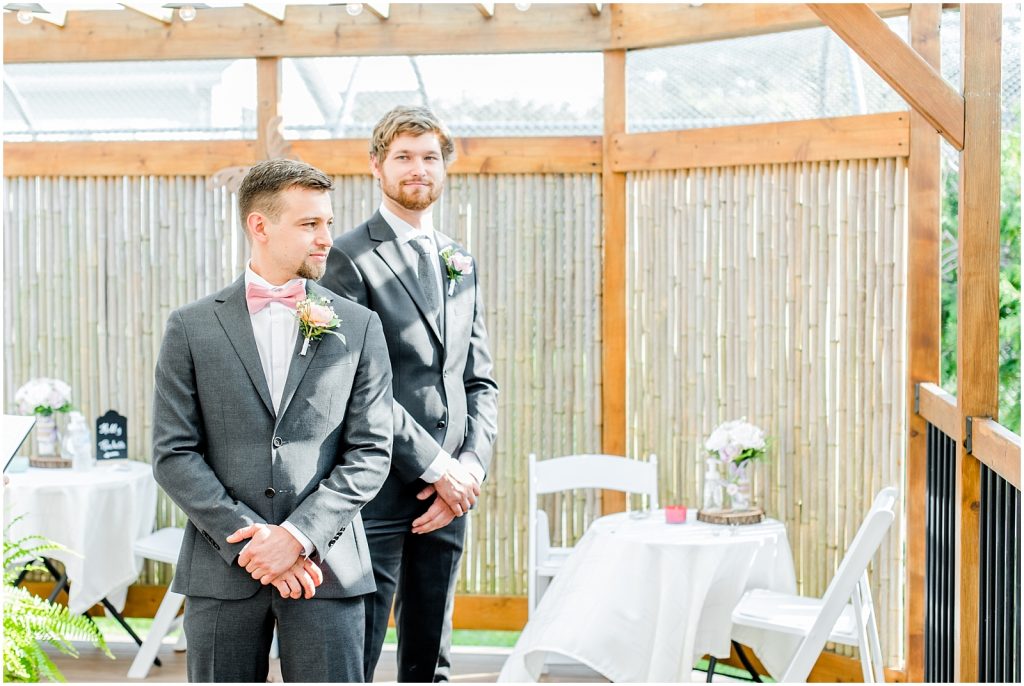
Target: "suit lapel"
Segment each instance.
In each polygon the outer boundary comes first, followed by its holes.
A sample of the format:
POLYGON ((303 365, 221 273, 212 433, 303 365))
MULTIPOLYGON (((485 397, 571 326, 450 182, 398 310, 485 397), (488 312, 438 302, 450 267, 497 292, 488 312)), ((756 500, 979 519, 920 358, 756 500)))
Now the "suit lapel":
POLYGON ((439 262, 442 278, 442 298, 444 306, 443 320, 445 332, 445 349, 447 350, 453 337, 453 315, 454 303, 459 291, 459 285, 455 286, 449 297, 449 289, 451 285, 445 260, 439 255, 447 248, 457 251, 458 245, 448 236, 440 232, 436 232, 439 256, 439 262))
MULTIPOLYGON (((307 351, 305 356, 299 354, 305 341, 300 328, 294 348, 277 416, 277 422, 279 423, 295 394, 297 388, 309 367, 324 337, 332 334, 325 334, 318 339, 310 341, 307 351)), ((327 291, 316 286, 312 281, 307 279, 306 284, 307 297, 311 292, 318 295, 333 303, 333 298, 327 291)))
POLYGON ((274 414, 273 405, 255 341, 250 317, 247 309, 243 276, 217 296, 216 301, 220 304, 214 310, 230 343, 241 361, 257 392, 270 414, 274 414))
POLYGON ((370 219, 369 228, 371 238, 380 243, 374 250, 387 265, 400 281, 414 303, 421 317, 428 325, 438 342, 443 346, 444 342, 435 320, 428 309, 425 298, 412 270, 403 256, 396 235, 392 229, 378 212, 370 219))

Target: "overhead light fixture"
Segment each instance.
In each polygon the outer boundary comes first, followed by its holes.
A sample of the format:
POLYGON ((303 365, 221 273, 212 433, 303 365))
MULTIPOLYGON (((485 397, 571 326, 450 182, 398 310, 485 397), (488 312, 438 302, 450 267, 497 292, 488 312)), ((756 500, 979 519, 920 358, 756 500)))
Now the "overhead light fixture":
POLYGON ((184 2, 184 3, 175 2, 165 3, 162 7, 168 9, 177 9, 179 17, 185 22, 191 22, 196 18, 198 9, 210 9, 210 6, 203 3, 184 2))
POLYGON ((520 11, 525 12, 530 9, 532 3, 526 2, 515 2, 515 8, 520 11))
POLYGON ((16 17, 18 22, 24 25, 32 24, 34 18, 34 13, 48 13, 39 3, 9 3, 2 8, 16 13, 16 17))
POLYGON ((363 10, 363 3, 346 3, 346 12, 351 16, 357 16, 361 14, 363 10))

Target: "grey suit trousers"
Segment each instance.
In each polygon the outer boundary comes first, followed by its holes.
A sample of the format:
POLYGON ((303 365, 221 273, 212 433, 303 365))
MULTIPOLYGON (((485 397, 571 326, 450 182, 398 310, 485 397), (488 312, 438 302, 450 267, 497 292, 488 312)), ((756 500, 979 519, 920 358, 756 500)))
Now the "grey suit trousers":
POLYGON ((275 620, 280 625, 278 634, 283 679, 287 682, 363 682, 364 669, 359 648, 340 650, 339 645, 361 646, 364 640, 364 597, 344 598, 284 599, 273 586, 265 586, 251 597, 239 600, 224 600, 201 597, 188 597, 185 605, 184 628, 189 641, 187 655, 187 677, 189 682, 266 682, 269 669, 269 656, 275 620))

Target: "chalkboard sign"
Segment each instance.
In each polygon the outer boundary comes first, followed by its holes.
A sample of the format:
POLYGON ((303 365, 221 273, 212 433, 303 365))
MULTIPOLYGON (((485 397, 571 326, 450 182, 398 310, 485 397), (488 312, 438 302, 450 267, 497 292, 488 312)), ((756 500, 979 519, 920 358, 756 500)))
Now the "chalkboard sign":
POLYGON ((97 460, 127 459, 127 418, 113 410, 109 410, 96 420, 97 460))

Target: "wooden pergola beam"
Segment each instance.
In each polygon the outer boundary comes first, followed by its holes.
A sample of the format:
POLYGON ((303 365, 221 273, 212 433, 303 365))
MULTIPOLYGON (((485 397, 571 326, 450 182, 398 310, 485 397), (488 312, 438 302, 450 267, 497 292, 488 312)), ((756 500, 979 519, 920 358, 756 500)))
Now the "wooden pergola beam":
MULTIPOLYGON (((209 175, 226 167, 249 165, 263 158, 265 151, 255 140, 190 141, 42 142, 3 143, 4 162, 3 173, 5 177, 68 176, 209 175)), ((456 138, 457 159, 448 171, 453 174, 470 173, 600 173, 602 166, 602 137, 456 138)), ((292 152, 303 160, 330 174, 343 175, 368 175, 368 141, 364 139, 332 139, 328 140, 289 140, 292 152)))
POLYGON ((762 124, 631 134, 614 134, 610 150, 612 171, 619 172, 683 169, 740 165, 908 156, 909 151, 909 112, 888 113, 762 124))
POLYGON ((284 23, 246 7, 205 9, 196 21, 161 24, 132 11, 72 11, 63 30, 37 22, 23 27, 10 12, 4 15, 4 59, 6 63, 195 59, 240 59, 258 57, 360 56, 602 51, 610 42, 610 12, 594 18, 583 4, 535 4, 529 12, 507 12, 488 20, 472 4, 446 4, 392 3, 387 22, 368 11, 351 18, 341 6, 291 5, 284 23))
POLYGON ((875 71, 938 131, 952 145, 960 151, 964 145, 964 98, 922 57, 888 28, 883 19, 865 4, 809 4, 808 7, 875 71))
MULTIPOLYGON (((602 406, 602 428, 601 449, 604 454, 626 455, 627 422, 626 411, 627 381, 627 332, 628 316, 626 304, 627 241, 626 174, 613 170, 611 144, 615 137, 626 131, 626 50, 612 50, 604 52, 604 146, 602 180, 603 228, 602 285, 602 406)), ((625 510, 625 493, 606 490, 601 493, 602 515, 625 510)))
MULTIPOLYGON (((241 58, 260 56, 299 57, 602 51, 608 49, 631 49, 716 40, 820 26, 822 21, 803 4, 745 4, 707 3, 702 6, 618 3, 594 15, 595 3, 534 4, 529 12, 507 12, 494 16, 494 3, 456 4, 389 3, 387 21, 381 21, 371 11, 352 18, 340 6, 289 5, 285 22, 266 10, 276 3, 253 2, 251 7, 205 9, 195 22, 158 23, 136 12, 90 10, 69 12, 66 24, 60 31, 39 21, 23 27, 12 14, 4 16, 4 58, 6 63, 241 58)), ((906 15, 910 3, 870 5, 882 16, 906 15)))
MULTIPOLYGON (((941 237, 940 214, 940 159, 939 138, 934 129, 917 111, 910 112, 910 156, 908 162, 907 304, 906 319, 908 347, 906 396, 907 418, 907 465, 905 513, 907 533, 905 648, 908 681, 924 682, 924 595, 927 447, 927 420, 914 409, 915 389, 919 383, 938 383, 940 368, 940 259, 941 237)), ((937 72, 940 68, 940 37, 941 11, 937 4, 917 3, 912 6, 909 24, 911 47, 937 72)))
MULTIPOLYGON (((763 4, 710 2, 695 6, 684 3, 654 4, 615 3, 609 6, 614 20, 611 47, 631 49, 696 43, 818 27, 822 26, 822 20, 804 4, 782 3, 763 4)), ((906 15, 910 9, 910 3, 873 3, 869 6, 882 17, 906 15)))
MULTIPOLYGON (((999 304, 998 293, 1000 261, 1001 6, 997 4, 964 4, 961 8, 961 59, 965 112, 965 128, 959 168, 957 375, 959 425, 964 437, 968 418, 997 418, 999 378, 999 304)), ((979 639, 979 589, 981 472, 979 460, 967 453, 963 440, 957 444, 955 552, 956 572, 954 623, 956 642, 954 657, 954 677, 963 682, 978 681, 979 639)))

